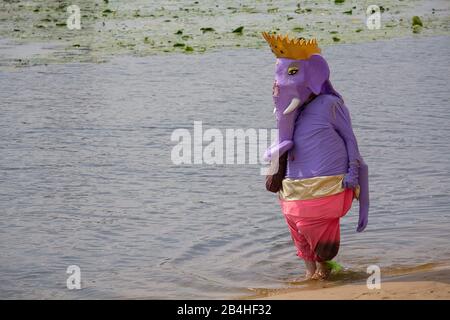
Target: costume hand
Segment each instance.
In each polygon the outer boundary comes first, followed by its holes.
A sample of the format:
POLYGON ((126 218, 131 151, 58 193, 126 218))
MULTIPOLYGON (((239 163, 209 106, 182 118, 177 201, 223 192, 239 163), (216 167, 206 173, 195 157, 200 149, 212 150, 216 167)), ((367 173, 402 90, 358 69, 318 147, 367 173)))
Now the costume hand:
POLYGON ((359 184, 359 167, 357 162, 352 162, 354 163, 350 163, 348 173, 344 176, 343 183, 343 187, 345 188, 349 188, 353 189, 357 187, 359 184))
POLYGON ((289 140, 285 140, 276 145, 271 147, 267 149, 264 155, 264 160, 269 161, 276 157, 280 157, 287 151, 292 148, 293 144, 293 141, 289 140))
POLYGON ((355 177, 355 176, 350 173, 348 173, 344 176, 343 183, 343 187, 345 188, 349 188, 353 189, 357 187, 359 183, 358 180, 358 176, 355 177))

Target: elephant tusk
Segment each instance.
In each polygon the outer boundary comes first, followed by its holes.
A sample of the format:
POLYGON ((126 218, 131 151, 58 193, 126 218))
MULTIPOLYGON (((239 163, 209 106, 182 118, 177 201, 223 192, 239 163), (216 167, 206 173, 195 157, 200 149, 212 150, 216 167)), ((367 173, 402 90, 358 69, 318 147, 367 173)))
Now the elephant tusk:
POLYGON ((298 98, 293 98, 291 102, 288 107, 287 107, 283 113, 283 115, 286 115, 292 112, 300 106, 301 102, 302 101, 298 98))

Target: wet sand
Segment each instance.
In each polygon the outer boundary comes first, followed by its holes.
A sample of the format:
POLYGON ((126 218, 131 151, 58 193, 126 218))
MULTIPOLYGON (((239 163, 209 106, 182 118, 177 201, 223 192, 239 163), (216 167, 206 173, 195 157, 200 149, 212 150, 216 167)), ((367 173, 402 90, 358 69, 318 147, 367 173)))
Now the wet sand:
POLYGON ((264 297, 259 296, 259 298, 274 300, 337 300, 341 299, 348 300, 387 300, 398 299, 402 300, 409 299, 442 300, 450 299, 450 265, 443 265, 445 266, 434 267, 428 270, 415 271, 399 275, 389 276, 381 280, 381 289, 368 289, 365 280, 363 281, 337 286, 331 282, 318 282, 305 289, 288 289, 269 293, 264 297))

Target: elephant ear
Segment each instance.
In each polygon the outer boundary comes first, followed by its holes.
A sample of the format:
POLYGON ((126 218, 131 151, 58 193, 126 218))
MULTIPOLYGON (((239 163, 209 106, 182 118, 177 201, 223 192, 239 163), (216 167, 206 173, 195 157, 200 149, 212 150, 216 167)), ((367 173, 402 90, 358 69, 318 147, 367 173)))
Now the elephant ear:
POLYGON ((320 55, 314 53, 307 61, 307 66, 306 71, 308 87, 316 95, 320 94, 324 82, 328 80, 330 75, 330 71, 327 63, 324 58, 320 55))

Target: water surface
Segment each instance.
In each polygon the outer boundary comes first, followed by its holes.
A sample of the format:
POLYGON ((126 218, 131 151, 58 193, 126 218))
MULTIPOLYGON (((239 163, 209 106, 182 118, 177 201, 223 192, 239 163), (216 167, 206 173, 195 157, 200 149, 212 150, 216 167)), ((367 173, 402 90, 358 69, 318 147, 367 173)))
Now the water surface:
MULTIPOLYGON (((265 191, 259 165, 173 165, 169 157, 175 143, 170 141, 171 132, 178 128, 192 129, 193 121, 203 121, 205 128, 270 128, 274 126, 271 94, 275 59, 269 50, 240 49, 194 55, 153 56, 144 58, 121 57, 104 64, 67 64, 33 67, 0 74, 0 298, 223 298, 250 294, 249 288, 280 288, 288 286, 303 272, 275 196, 265 191), (66 267, 74 264, 81 267, 83 290, 66 290, 66 267)), ((450 36, 325 47, 323 51, 332 69, 332 83, 345 99, 350 110, 361 151, 370 168, 371 200, 370 222, 366 232, 356 234, 357 203, 342 221, 342 245, 337 260, 352 272, 364 272, 370 263, 387 269, 449 260, 450 204, 450 117, 449 112, 450 36)))

